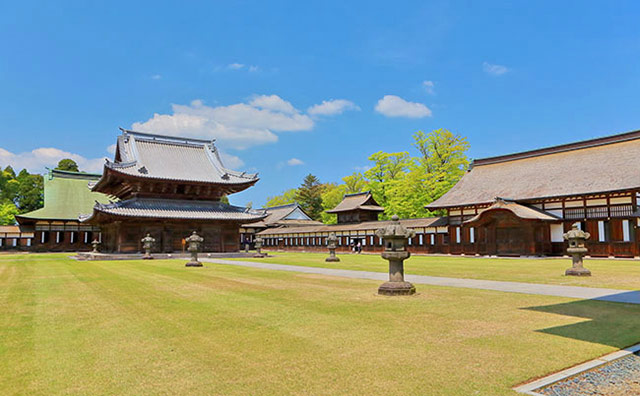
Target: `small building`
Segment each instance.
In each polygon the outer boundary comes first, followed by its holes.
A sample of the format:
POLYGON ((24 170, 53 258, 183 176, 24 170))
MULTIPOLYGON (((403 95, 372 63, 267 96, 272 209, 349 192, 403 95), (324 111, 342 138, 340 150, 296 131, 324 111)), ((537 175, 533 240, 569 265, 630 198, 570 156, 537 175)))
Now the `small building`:
POLYGON ((638 202, 640 191, 640 131, 626 133, 524 152, 474 160, 469 170, 452 189, 426 208, 433 210, 445 210, 448 216, 449 228, 449 254, 505 255, 561 255, 567 248, 562 236, 576 222, 592 236, 587 242, 590 256, 634 257, 640 254, 638 229, 639 219, 638 202))
POLYGON ((49 170, 44 177, 44 205, 41 209, 15 216, 16 220, 19 224, 21 232, 33 234, 32 240, 22 238, 16 243, 29 244, 22 247, 35 251, 83 251, 91 248, 90 242, 95 238, 100 238, 100 229, 97 225, 82 224, 79 219, 81 215, 90 213, 96 202, 104 203, 109 202, 105 195, 90 190, 90 185, 97 182, 102 175, 97 174, 56 170, 49 170))
POLYGON ((296 203, 260 209, 266 213, 266 217, 260 221, 243 225, 240 229, 240 241, 241 247, 247 244, 253 245, 255 234, 269 228, 295 227, 317 225, 322 225, 323 223, 312 219, 297 203, 296 203))
MULTIPOLYGON (((390 224, 390 221, 378 221, 378 214, 384 211, 373 198, 370 192, 347 194, 335 208, 326 212, 338 214, 338 223, 330 225, 323 224, 271 227, 267 228, 257 233, 264 239, 265 248, 270 249, 300 251, 326 251, 327 239, 330 233, 335 233, 338 238, 337 251, 349 251, 359 244, 362 250, 366 252, 378 252, 383 250, 382 240, 375 235, 376 230, 390 224)), ((409 240, 408 249, 413 252, 424 253, 442 253, 447 246, 448 230, 445 218, 431 217, 433 218, 404 219, 399 221, 405 226, 416 231, 416 237, 409 240)))
POLYGON ((34 234, 35 233, 23 230, 19 226, 13 225, 8 226, 0 226, 0 250, 30 250, 33 245, 34 238, 34 234))
POLYGON ((359 223, 360 222, 377 221, 380 213, 384 212, 384 208, 383 208, 377 204, 370 191, 364 192, 343 195, 343 199, 335 208, 326 211, 326 213, 337 214, 337 224, 359 223))
POLYGON ((155 251, 168 252, 178 252, 184 249, 184 238, 195 230, 204 238, 203 250, 209 252, 229 252, 238 251, 239 230, 241 224, 263 219, 266 215, 262 212, 225 204, 219 200, 224 196, 242 191, 252 186, 259 180, 257 174, 233 171, 224 167, 213 141, 160 135, 123 130, 118 138, 114 161, 106 161, 101 179, 93 186, 92 190, 119 199, 114 202, 96 204, 92 209, 92 213, 82 219, 82 223, 100 227, 102 231, 102 251, 118 253, 136 252, 141 250, 140 241, 148 232, 157 240, 155 251))

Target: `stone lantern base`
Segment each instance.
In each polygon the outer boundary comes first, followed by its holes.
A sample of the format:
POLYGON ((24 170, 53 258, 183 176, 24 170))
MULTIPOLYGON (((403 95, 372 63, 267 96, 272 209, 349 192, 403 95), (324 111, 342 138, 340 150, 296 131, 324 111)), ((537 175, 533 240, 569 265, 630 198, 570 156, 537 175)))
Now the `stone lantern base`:
POLYGON ((325 259, 325 262, 340 262, 340 259, 336 256, 330 256, 325 259))
POLYGON ((144 260, 147 260, 154 259, 154 257, 149 255, 150 256, 145 255, 141 258, 144 260))
POLYGON ((191 261, 185 264, 186 267, 201 267, 204 265, 201 262, 197 261, 191 261))
POLYGON ((410 295, 415 294, 416 290, 414 285, 409 282, 404 281, 402 282, 394 282, 390 281, 384 283, 380 286, 378 290, 378 294, 383 295, 393 296, 404 295, 410 295))
POLYGON ((565 271, 565 275, 568 276, 591 276, 591 271, 588 269, 583 267, 579 267, 577 268, 570 268, 565 271))

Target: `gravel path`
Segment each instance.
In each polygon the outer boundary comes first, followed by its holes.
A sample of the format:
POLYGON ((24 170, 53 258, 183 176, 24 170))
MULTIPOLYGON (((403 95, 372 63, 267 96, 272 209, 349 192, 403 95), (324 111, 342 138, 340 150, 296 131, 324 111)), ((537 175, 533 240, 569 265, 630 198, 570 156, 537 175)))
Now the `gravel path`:
POLYGON ((640 395, 640 356, 636 353, 619 359, 575 376, 555 383, 534 391, 539 394, 549 396, 627 396, 640 395))

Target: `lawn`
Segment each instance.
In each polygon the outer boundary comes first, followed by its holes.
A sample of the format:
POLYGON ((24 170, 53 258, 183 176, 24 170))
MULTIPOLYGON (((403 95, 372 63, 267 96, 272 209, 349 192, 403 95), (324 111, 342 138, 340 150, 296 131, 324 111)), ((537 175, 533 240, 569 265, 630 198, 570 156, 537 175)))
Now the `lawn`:
MULTIPOLYGON (((405 263, 405 273, 409 274, 478 279, 593 287, 632 290, 640 290, 640 260, 585 259, 585 266, 592 271, 592 277, 578 277, 564 276, 564 271, 571 266, 571 258, 501 258, 413 255, 405 263)), ((320 253, 296 253, 275 251, 270 253, 272 257, 257 259, 235 259, 282 264, 384 272, 388 272, 388 262, 382 259, 379 254, 339 254, 340 263, 328 263, 324 261, 328 254, 320 253)))
POLYGON ((407 297, 380 297, 375 294, 378 282, 211 264, 201 268, 185 268, 180 260, 76 262, 63 255, 0 255, 0 389, 3 395, 442 395, 515 395, 513 385, 578 363, 640 341, 640 306, 477 290, 421 286, 418 295, 407 297))

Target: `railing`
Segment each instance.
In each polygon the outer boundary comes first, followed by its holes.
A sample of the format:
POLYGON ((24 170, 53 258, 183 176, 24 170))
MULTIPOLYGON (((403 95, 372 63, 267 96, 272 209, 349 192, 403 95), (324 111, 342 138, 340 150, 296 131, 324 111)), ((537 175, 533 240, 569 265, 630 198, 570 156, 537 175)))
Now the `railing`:
POLYGON ((585 213, 585 208, 569 208, 564 210, 564 218, 569 220, 573 219, 596 218, 605 218, 609 217, 609 211, 610 213, 610 217, 629 217, 633 215, 633 205, 619 205, 617 206, 611 206, 610 208, 604 207, 587 207, 585 213))

